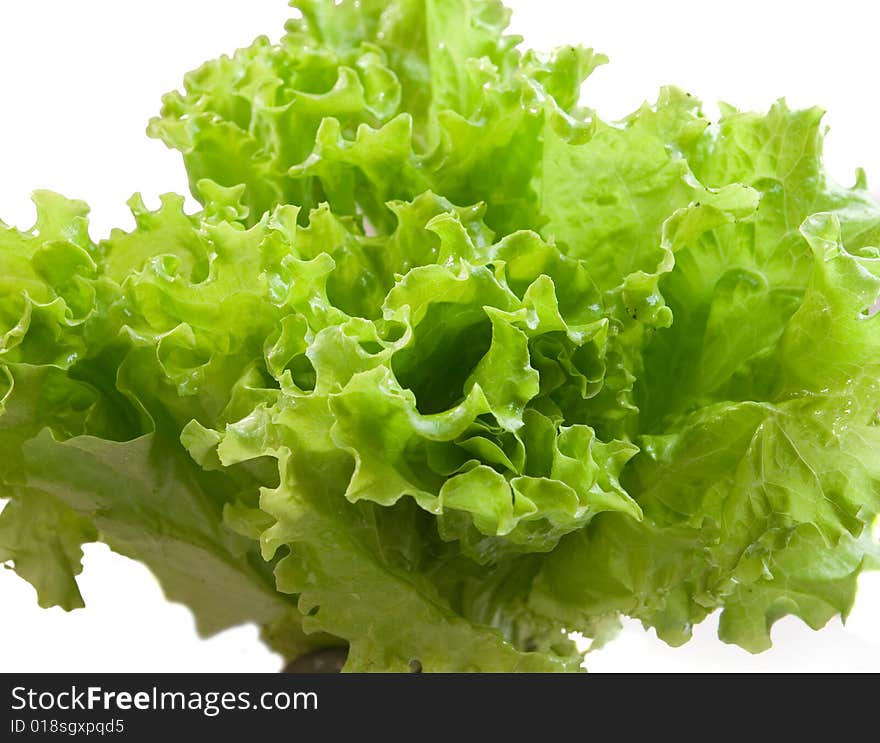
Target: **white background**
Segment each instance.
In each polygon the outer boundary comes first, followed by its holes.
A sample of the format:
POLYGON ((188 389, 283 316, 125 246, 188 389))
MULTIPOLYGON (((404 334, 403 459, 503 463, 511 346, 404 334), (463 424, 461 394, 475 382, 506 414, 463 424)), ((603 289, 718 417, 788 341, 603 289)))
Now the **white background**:
MULTIPOLYGON (((178 156, 144 135, 145 122, 157 111, 161 94, 180 85, 183 73, 207 59, 247 44, 260 33, 278 39, 289 12, 282 0, 151 0, 147 3, 115 0, 8 0, 0 3, 0 220, 26 228, 34 221, 29 192, 46 187, 91 204, 94 239, 105 236, 112 227, 133 225, 124 203, 135 190, 143 193, 149 206, 165 191, 186 192, 186 179, 178 156)), ((706 101, 710 113, 718 99, 760 111, 784 94, 793 106, 819 105, 828 110, 827 166, 839 181, 851 183, 853 170, 860 165, 880 184, 880 96, 877 92, 876 34, 878 15, 866 1, 775 3, 746 0, 722 4, 693 0, 654 2, 582 2, 578 0, 508 0, 515 11, 513 28, 538 49, 575 41, 591 45, 613 58, 585 85, 585 102, 607 118, 623 117, 665 84, 677 84, 706 101)), ((88 609, 70 613, 38 609, 33 589, 10 572, 0 570, 0 671, 275 671, 281 661, 259 645, 255 627, 238 628, 206 641, 197 638, 188 610, 166 602, 146 569, 94 544, 87 547, 81 585, 88 609)), ((587 657, 592 671, 723 671, 880 670, 880 637, 874 629, 880 614, 880 575, 863 576, 858 603, 845 629, 838 621, 816 634, 793 620, 782 621, 774 631, 775 649, 757 657, 716 641, 713 620, 697 628, 694 642, 674 651, 632 623, 615 643, 587 657)))

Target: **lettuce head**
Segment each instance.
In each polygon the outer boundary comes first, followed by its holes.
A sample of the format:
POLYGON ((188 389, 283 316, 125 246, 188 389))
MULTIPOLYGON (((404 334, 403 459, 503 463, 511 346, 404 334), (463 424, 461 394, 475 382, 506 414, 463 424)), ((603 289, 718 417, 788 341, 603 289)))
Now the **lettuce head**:
POLYGON ((349 671, 571 671, 584 660, 568 633, 606 640, 621 615, 638 619, 673 646, 686 642, 695 623, 720 610, 720 638, 756 652, 768 648, 773 621, 794 614, 815 629, 852 608, 858 575, 878 562, 871 529, 880 507, 880 321, 871 310, 880 295, 880 213, 860 172, 852 189, 830 181, 822 166, 822 111, 775 105, 761 116, 727 107, 713 124, 692 95, 670 87, 622 121, 606 122, 581 102, 580 85, 606 58, 590 49, 569 45, 547 55, 521 49, 520 38, 505 34, 509 12, 496 0, 298 0, 281 42, 264 39, 187 74, 183 90, 170 93, 148 133, 180 152, 201 211, 189 215, 180 196, 166 195, 154 212, 133 196, 134 229, 93 240, 85 203, 36 192, 37 224, 27 232, 0 224, 0 497, 0 557, 34 585, 41 606, 81 607, 76 580, 84 543, 99 541, 151 568, 171 600, 189 605, 204 635, 248 621, 261 625, 266 642, 290 660, 321 647, 347 647, 349 671))

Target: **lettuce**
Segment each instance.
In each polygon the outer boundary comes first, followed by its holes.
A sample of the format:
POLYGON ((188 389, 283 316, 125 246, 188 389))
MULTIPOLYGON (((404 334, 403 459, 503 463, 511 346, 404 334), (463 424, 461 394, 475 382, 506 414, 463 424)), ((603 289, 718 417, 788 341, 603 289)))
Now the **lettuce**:
POLYGON ((496 0, 300 0, 280 44, 265 39, 187 74, 184 90, 169 94, 148 132, 181 152, 201 212, 187 215, 180 196, 166 195, 155 212, 133 197, 135 229, 92 241, 84 203, 37 192, 37 224, 27 232, 0 224, 0 471, 0 557, 35 586, 41 606, 78 607, 81 545, 98 540, 151 568, 170 599, 190 606, 204 635, 247 621, 261 625, 265 641, 290 660, 320 647, 347 646, 349 671, 568 671, 583 663, 569 631, 605 641, 621 615, 636 617, 674 646, 688 640, 693 625, 720 609, 720 638, 756 652, 769 647, 772 622, 793 614, 815 628, 851 610, 859 572, 878 565, 871 528, 880 510, 880 326, 871 309, 880 295, 880 214, 861 173, 852 189, 833 184, 822 169, 822 112, 775 105, 764 116, 729 109, 712 125, 693 96, 670 87, 623 121, 608 123, 580 103, 580 85, 605 58, 589 49, 567 46, 549 55, 521 51, 519 38, 504 35, 509 12, 496 0))

